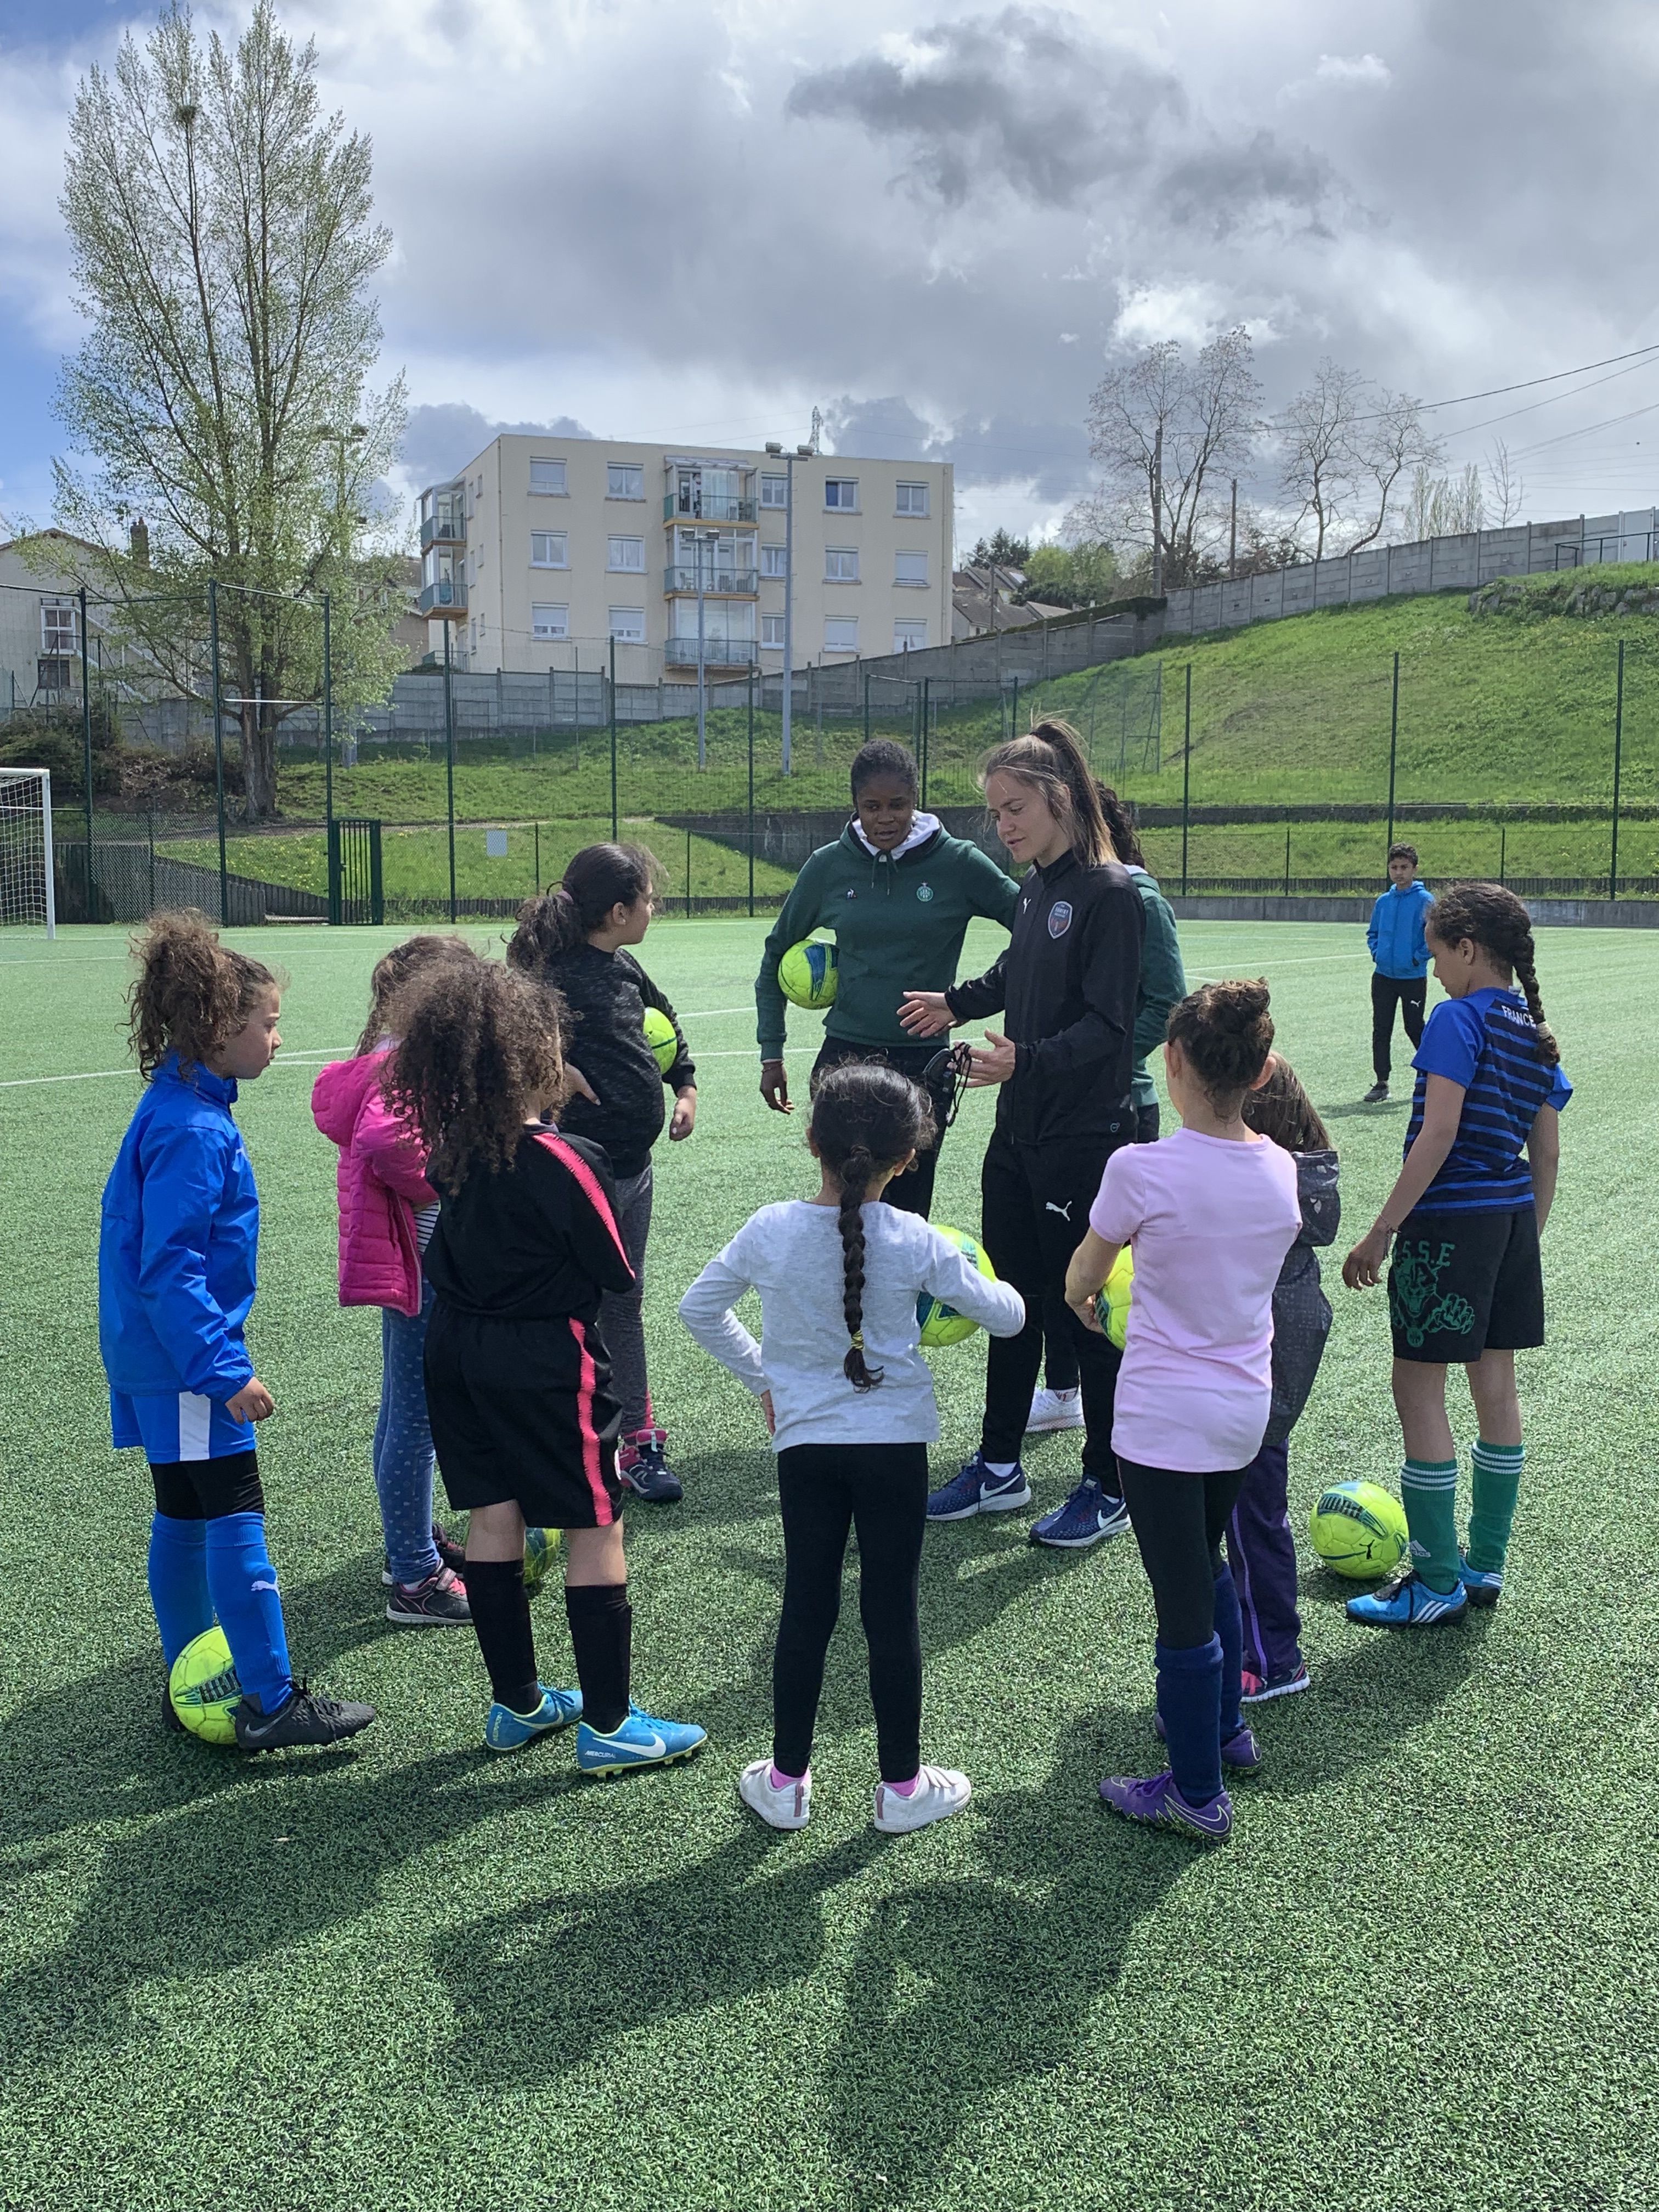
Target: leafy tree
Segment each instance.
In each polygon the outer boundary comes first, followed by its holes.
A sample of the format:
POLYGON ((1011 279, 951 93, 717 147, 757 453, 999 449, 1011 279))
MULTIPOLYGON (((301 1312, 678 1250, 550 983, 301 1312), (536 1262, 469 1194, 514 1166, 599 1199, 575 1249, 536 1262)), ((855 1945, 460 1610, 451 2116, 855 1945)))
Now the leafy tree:
POLYGON ((1063 544, 1042 544, 1034 548, 1024 565, 1025 586, 1018 596, 1022 601, 1036 601, 1072 608, 1099 605, 1115 596, 1121 587, 1116 557, 1110 544, 1085 541, 1070 547, 1063 544))
POLYGON ((982 538, 976 543, 970 558, 972 565, 994 565, 1024 569, 1032 552, 1029 540, 1015 538, 1000 526, 988 540, 982 538))
POLYGON ((57 410, 90 470, 56 465, 59 518, 96 549, 82 580, 114 600, 113 625, 143 658, 189 696, 208 700, 206 583, 216 577, 223 690, 242 726, 241 759, 249 817, 275 811, 276 728, 297 702, 316 699, 321 684, 320 593, 331 598, 336 696, 343 705, 383 695, 401 659, 392 637, 398 611, 358 591, 356 570, 376 483, 394 459, 405 413, 401 379, 376 398, 366 390, 381 336, 368 283, 391 252, 390 233, 373 222, 369 142, 319 112, 314 46, 298 49, 283 35, 269 0, 259 0, 234 49, 216 33, 202 46, 182 0, 172 0, 142 48, 128 35, 109 75, 94 66, 80 85, 72 116, 63 200, 77 299, 91 329, 62 376, 57 410), (125 527, 136 514, 149 524, 134 544, 125 527))

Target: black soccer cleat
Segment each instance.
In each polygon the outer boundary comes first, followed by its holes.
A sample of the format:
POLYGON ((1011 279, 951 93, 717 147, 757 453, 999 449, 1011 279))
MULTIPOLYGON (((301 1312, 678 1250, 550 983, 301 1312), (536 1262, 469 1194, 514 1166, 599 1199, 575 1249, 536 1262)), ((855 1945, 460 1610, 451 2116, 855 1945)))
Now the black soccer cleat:
POLYGON ((1379 1080, 1364 1094, 1361 1103, 1370 1104, 1386 1102, 1389 1097, 1389 1085, 1387 1080, 1379 1080))
POLYGON ((293 1696, 272 1716, 257 1711, 245 1696, 234 1708, 234 1721, 238 1747, 248 1753, 302 1746, 326 1746, 355 1735, 376 1719, 375 1708, 366 1704, 339 1701, 313 1693, 306 1682, 296 1683, 293 1696))

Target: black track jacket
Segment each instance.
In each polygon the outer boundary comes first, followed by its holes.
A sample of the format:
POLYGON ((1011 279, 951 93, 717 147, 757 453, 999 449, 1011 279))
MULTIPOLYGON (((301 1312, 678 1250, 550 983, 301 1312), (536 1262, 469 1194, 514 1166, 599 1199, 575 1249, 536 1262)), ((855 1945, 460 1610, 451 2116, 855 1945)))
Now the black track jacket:
POLYGON ((1133 1083, 1133 1033, 1145 921, 1141 899, 1128 872, 1115 862, 1086 868, 1069 852, 1046 867, 1035 867, 1025 876, 1007 947, 985 976, 957 984, 944 994, 957 1020, 976 1022, 1002 1011, 1004 1031, 1017 1048, 1015 1075, 1000 1089, 996 1126, 1004 1135, 1023 1144, 1082 1141, 1104 1137, 1126 1110, 1133 1083))
POLYGON ((621 1182, 643 1172, 666 1120, 665 1092, 696 1084, 695 1067, 673 1007, 625 948, 609 954, 585 942, 540 965, 536 973, 562 994, 570 1018, 564 1049, 599 1097, 599 1106, 577 1096, 568 1100, 558 1115, 561 1129, 605 1146, 613 1176, 621 1182), (642 1032, 645 1007, 654 1006, 673 1023, 678 1043, 678 1057, 665 1075, 642 1032))

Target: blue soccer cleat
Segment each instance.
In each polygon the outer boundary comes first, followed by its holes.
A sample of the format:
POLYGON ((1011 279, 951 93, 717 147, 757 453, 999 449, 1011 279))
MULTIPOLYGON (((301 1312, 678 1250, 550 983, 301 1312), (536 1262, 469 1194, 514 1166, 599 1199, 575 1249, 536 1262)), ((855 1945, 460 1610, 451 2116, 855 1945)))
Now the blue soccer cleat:
POLYGON ((1395 1585, 1380 1591, 1358 1595, 1348 1601, 1346 1610, 1350 1619, 1368 1625, 1397 1627, 1439 1626, 1465 1617, 1470 1601, 1461 1582, 1449 1594, 1435 1592, 1413 1572, 1395 1585))
POLYGON ((982 1512, 997 1512, 1015 1510, 1029 1503, 1032 1494, 1022 1465, 1018 1461, 1006 1477, 993 1476, 987 1467, 982 1452, 976 1452, 953 1479, 927 1498, 927 1517, 930 1522, 951 1522, 964 1519, 982 1512))
POLYGON ((483 1738, 486 1747, 500 1753, 520 1751, 538 1737, 562 1729, 580 1719, 583 1706, 580 1692, 548 1689, 538 1684, 541 1702, 534 1711, 526 1716, 499 1702, 492 1703, 484 1727, 483 1738))
POLYGON ((707 1741, 706 1731, 696 1724, 673 1723, 650 1715, 632 1704, 627 1717, 615 1731, 604 1735, 584 1722, 578 1731, 575 1760, 580 1771, 596 1778, 614 1776, 635 1769, 676 1763, 694 1755, 707 1741))
POLYGON ((1487 1608, 1496 1606, 1503 1591, 1504 1577, 1503 1570, 1484 1571, 1475 1569, 1469 1564, 1467 1554, 1460 1552, 1460 1579, 1470 1604, 1478 1607, 1487 1608))
POLYGON ((1064 1504, 1038 1518, 1030 1528, 1028 1539, 1032 1544, 1057 1548, 1088 1548, 1100 1541, 1127 1532, 1130 1526, 1128 1510, 1123 1498, 1106 1493, 1097 1479, 1086 1474, 1064 1504))

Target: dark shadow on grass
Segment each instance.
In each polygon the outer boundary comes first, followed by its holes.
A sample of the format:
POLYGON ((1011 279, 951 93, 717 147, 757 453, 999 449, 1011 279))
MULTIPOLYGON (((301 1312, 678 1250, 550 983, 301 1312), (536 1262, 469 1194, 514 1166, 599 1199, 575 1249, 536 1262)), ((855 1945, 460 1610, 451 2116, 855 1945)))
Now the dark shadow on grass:
POLYGON ((520 2087, 549 2082, 611 2049, 618 2038, 664 2020, 734 2003, 763 1990, 783 1989, 811 1977, 821 1963, 833 1892, 865 1867, 884 1843, 872 1829, 816 1856, 806 1837, 778 1837, 748 1820, 730 1843, 699 1863, 651 1881, 625 1878, 605 1891, 574 1897, 566 1893, 530 1898, 440 1940, 433 1958, 455 2012, 455 2030, 442 2071, 467 2082, 520 2087))
POLYGON ((1408 1115, 1411 1102, 1409 1095, 1396 1099, 1393 1098, 1368 1103, 1363 1100, 1337 1104, 1321 1105, 1318 1110, 1324 1120, 1355 1118, 1383 1121, 1408 1115))

